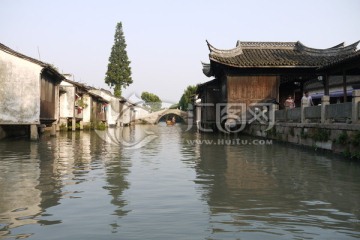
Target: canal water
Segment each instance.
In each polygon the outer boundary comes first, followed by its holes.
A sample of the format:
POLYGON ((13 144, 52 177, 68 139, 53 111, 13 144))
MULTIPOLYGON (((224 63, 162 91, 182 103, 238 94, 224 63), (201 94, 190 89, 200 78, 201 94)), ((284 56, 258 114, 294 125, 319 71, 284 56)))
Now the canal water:
POLYGON ((11 139, 0 141, 0 239, 34 239, 38 240, 61 239, 157 239, 245 239, 360 239, 360 166, 320 152, 239 135, 235 136, 204 134, 188 131, 180 125, 169 127, 161 124, 157 126, 138 126, 119 129, 115 132, 89 132, 59 133, 56 138, 44 134, 38 142, 30 142, 25 139, 11 139))

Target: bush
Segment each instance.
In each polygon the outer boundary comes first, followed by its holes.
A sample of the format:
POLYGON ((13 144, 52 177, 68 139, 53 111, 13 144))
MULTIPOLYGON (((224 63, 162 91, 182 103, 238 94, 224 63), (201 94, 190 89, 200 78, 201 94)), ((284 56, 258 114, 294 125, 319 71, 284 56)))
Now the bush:
POLYGON ((315 129, 312 135, 313 140, 321 142, 325 142, 329 140, 330 135, 328 130, 322 129, 315 129))
POLYGON ((360 131, 357 131, 353 136, 352 140, 352 144, 355 146, 360 146, 360 131))
POLYGON ((61 132, 62 131, 68 131, 67 126, 66 128, 66 124, 62 123, 59 128, 61 132))
POLYGON ((337 137, 339 138, 335 141, 339 144, 345 145, 346 144, 348 140, 348 136, 346 131, 344 131, 337 137))
POLYGON ((98 122, 95 127, 96 130, 102 130, 102 131, 106 130, 106 124, 103 122, 98 122))

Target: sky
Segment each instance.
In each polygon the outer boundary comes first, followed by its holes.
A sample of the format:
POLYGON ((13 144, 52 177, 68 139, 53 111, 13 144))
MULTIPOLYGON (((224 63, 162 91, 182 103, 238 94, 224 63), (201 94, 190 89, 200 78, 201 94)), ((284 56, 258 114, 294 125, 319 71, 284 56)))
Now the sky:
POLYGON ((347 45, 360 40, 360 0, 303 0, 299 1, 285 0, 254 0, 250 1, 234 0, 183 0, 179 1, 159 0, 98 0, 0 0, 0 43, 26 55, 54 65, 60 72, 73 74, 74 80, 94 87, 110 89, 104 81, 111 49, 114 42, 115 29, 117 22, 122 22, 132 74, 133 84, 122 91, 125 98, 134 95, 140 96, 143 91, 154 93, 167 103, 177 103, 187 86, 210 81, 202 72, 201 62, 209 62, 207 40, 215 47, 221 49, 230 49, 235 47, 236 41, 300 41, 307 46, 315 48, 327 48, 343 42, 347 45))

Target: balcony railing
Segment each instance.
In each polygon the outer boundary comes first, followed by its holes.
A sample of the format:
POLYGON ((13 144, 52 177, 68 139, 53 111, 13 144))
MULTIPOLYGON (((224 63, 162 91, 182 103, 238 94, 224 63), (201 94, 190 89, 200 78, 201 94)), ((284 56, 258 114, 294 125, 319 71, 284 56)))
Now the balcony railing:
POLYGON ((353 97, 352 102, 341 103, 337 104, 329 104, 329 96, 323 96, 321 104, 317 106, 306 107, 302 106, 298 108, 283 110, 279 110, 275 111, 275 121, 280 122, 290 122, 313 123, 329 123, 333 122, 346 123, 360 124, 360 90, 354 90, 352 95, 353 97))

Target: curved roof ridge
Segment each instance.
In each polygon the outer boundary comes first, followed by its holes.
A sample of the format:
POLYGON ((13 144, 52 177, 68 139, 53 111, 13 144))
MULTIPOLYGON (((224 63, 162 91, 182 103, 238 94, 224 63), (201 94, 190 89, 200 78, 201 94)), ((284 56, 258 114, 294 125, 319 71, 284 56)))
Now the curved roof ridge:
POLYGON ((235 47, 236 48, 226 50, 220 49, 218 49, 214 47, 206 40, 208 47, 210 51, 210 54, 214 55, 223 56, 227 56, 229 57, 234 56, 238 56, 236 55, 242 54, 242 49, 240 45, 235 47))
POLYGON ((343 42, 341 43, 329 48, 330 49, 340 48, 345 46, 345 43, 343 42))
POLYGON ((251 49, 255 48, 257 49, 261 48, 272 49, 288 49, 293 50, 295 47, 297 42, 264 42, 246 41, 237 41, 237 45, 242 45, 240 46, 244 49, 251 49))
POLYGON ((360 41, 358 41, 352 44, 347 46, 343 46, 342 44, 339 44, 333 47, 325 49, 321 49, 311 48, 306 46, 299 41, 298 41, 296 46, 298 51, 305 53, 309 55, 318 56, 329 56, 346 55, 354 53, 356 50, 357 46, 360 41))

